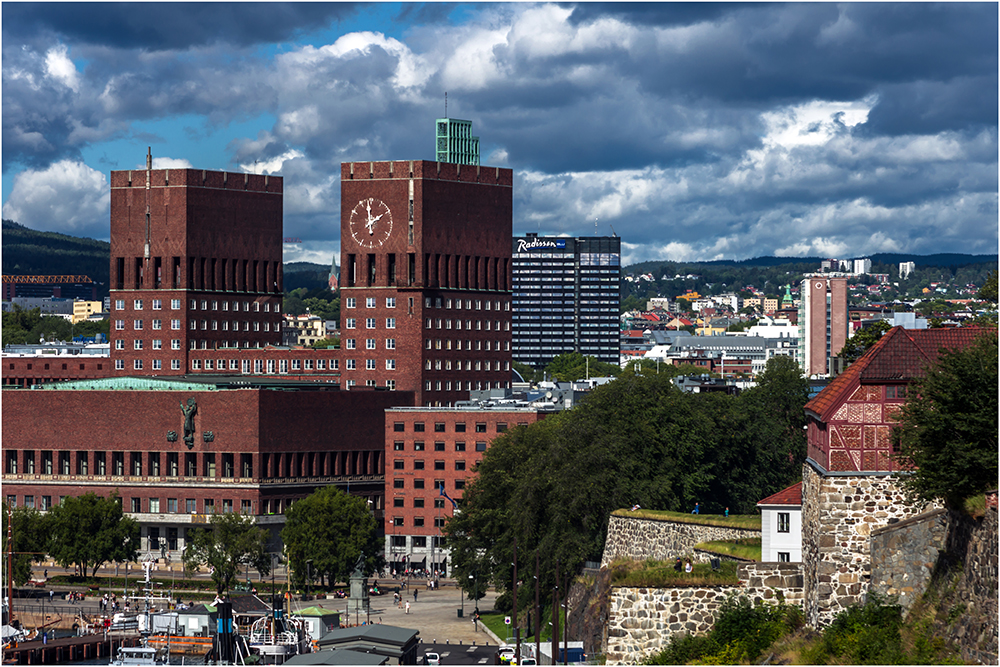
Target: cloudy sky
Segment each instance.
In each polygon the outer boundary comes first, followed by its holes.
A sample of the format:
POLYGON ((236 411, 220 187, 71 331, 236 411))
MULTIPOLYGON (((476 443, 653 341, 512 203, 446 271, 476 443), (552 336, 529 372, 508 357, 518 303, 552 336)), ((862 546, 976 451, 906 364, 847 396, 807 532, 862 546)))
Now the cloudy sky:
POLYGON ((449 117, 473 120, 485 163, 514 169, 514 233, 587 235, 616 233, 622 237, 626 264, 652 259, 698 260, 772 255, 854 257, 877 252, 998 252, 998 11, 996 3, 625 4, 17 3, 2 4, 2 215, 33 228, 107 239, 110 170, 140 168, 151 145, 155 166, 268 172, 285 177, 284 233, 303 242, 285 246, 285 259, 327 262, 339 249, 339 163, 347 160, 434 159, 433 119, 443 116, 446 91, 449 117))

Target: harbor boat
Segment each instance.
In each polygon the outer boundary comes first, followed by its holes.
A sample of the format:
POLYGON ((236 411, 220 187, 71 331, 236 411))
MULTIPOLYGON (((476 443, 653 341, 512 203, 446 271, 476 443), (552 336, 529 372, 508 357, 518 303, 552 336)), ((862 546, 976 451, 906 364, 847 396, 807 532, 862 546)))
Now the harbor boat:
POLYGON ((301 621, 284 616, 280 610, 275 610, 273 615, 257 619, 251 626, 247 639, 250 651, 260 656, 261 662, 265 664, 281 664, 291 656, 311 652, 311 643, 301 621))
POLYGON ((169 659, 168 652, 164 649, 159 649, 148 646, 140 646, 132 647, 120 646, 116 655, 109 663, 111 667, 156 667, 169 665, 169 659))

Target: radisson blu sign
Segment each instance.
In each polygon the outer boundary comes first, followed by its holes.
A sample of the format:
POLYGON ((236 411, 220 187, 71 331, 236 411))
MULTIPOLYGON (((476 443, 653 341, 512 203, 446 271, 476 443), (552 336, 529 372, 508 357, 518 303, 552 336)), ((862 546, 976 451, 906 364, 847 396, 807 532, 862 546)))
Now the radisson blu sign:
POLYGON ((534 237, 517 239, 517 252, 519 253, 550 249, 566 249, 566 241, 563 239, 545 239, 534 237))

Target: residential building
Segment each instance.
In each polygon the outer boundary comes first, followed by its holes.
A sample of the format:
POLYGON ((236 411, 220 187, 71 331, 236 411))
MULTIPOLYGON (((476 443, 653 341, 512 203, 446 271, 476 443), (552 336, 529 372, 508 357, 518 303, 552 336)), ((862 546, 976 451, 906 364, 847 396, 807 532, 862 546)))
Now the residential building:
POLYGON ((285 314, 284 319, 285 330, 290 330, 291 336, 285 341, 293 345, 310 346, 320 340, 324 340, 327 336, 326 320, 318 316, 309 314, 294 316, 285 314))
POLYGON ((872 263, 869 258, 864 258, 862 259, 857 259, 853 261, 853 273, 857 275, 862 275, 870 272, 872 263))
POLYGON ((847 339, 849 322, 847 295, 847 277, 841 274, 807 274, 802 282, 798 321, 799 332, 797 360, 806 375, 822 375, 830 373, 829 359, 839 353, 847 339))
POLYGON ((72 318, 74 311, 74 300, 67 298, 44 296, 46 297, 16 296, 10 300, 11 305, 26 310, 39 309, 40 314, 44 316, 58 315, 72 318))
POLYGON ((762 545, 761 562, 802 562, 802 482, 797 483, 758 502, 757 506, 761 511, 762 545))
POLYGON ((451 163, 475 166, 480 165, 480 153, 479 138, 472 135, 472 121, 447 118, 438 118, 436 122, 436 138, 435 149, 437 162, 451 163))
POLYGON ((576 352, 611 363, 619 362, 621 240, 618 236, 577 238, 528 236, 513 238, 513 322, 514 360, 536 367, 546 366, 554 357, 564 353, 576 352))
POLYGON ((512 170, 424 161, 389 162, 354 162, 341 164, 341 370, 343 387, 375 386, 414 391, 420 405, 446 406, 467 398, 469 391, 509 387, 511 376, 511 298, 512 170))
POLYGON ((899 278, 904 280, 908 278, 911 273, 915 270, 915 263, 911 261, 909 262, 903 262, 899 263, 899 278))
POLYGON ((72 323, 77 323, 88 320, 93 314, 99 314, 103 312, 103 301, 98 300, 94 301, 77 300, 73 302, 72 323))
POLYGON ((762 301, 762 307, 765 314, 772 314, 778 309, 779 305, 779 299, 775 298, 769 298, 765 297, 762 301))

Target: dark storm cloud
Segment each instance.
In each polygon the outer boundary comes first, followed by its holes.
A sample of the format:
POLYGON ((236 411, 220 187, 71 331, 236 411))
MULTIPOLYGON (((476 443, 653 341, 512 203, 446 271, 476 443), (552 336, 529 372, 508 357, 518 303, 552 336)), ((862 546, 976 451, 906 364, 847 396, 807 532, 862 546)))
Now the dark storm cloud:
POLYGON ((176 3, 81 3, 16 2, 2 4, 4 39, 17 39, 21 36, 53 32, 72 42, 106 45, 113 48, 150 50, 179 49, 218 43, 240 46, 285 41, 300 33, 323 27, 331 21, 351 16, 357 11, 357 3, 313 3, 229 2, 213 3, 190 2, 176 3))
POLYGON ((593 2, 560 4, 565 7, 574 9, 569 21, 577 25, 606 17, 614 17, 626 22, 662 27, 690 25, 696 23, 715 20, 736 10, 765 6, 757 3, 734 3, 718 2, 678 3, 628 2, 619 3, 593 2))

